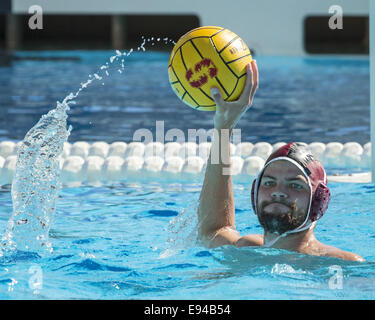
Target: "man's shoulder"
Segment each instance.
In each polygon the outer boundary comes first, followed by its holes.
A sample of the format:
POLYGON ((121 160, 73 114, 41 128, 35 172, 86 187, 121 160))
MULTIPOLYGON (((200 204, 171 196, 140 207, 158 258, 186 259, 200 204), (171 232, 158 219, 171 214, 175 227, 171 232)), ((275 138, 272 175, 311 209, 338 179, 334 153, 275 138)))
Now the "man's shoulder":
POLYGON ((237 241, 235 245, 236 247, 255 246, 263 246, 264 242, 264 240, 263 235, 255 234, 251 234, 253 235, 248 235, 240 237, 237 241))
POLYGON ((331 246, 323 244, 321 244, 321 255, 326 256, 338 258, 345 260, 354 261, 365 261, 362 257, 354 253, 347 251, 331 246))
POLYGON ((232 245, 236 247, 255 246, 263 246, 263 235, 254 234, 250 235, 243 236, 241 237, 238 231, 231 227, 224 227, 212 233, 209 236, 202 239, 204 244, 211 248, 217 247, 225 245, 232 245))

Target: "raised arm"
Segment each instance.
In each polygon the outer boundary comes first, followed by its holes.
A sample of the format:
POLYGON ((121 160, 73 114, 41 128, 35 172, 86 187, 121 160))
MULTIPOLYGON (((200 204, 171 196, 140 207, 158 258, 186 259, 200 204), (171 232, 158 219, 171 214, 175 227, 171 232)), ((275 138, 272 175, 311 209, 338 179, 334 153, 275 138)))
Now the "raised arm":
POLYGON ((239 99, 233 102, 225 102, 222 98, 219 90, 215 88, 211 89, 211 94, 216 104, 216 110, 214 118, 214 124, 215 132, 207 165, 198 209, 199 235, 201 239, 209 240, 209 246, 218 246, 228 244, 236 244, 240 237, 238 233, 235 229, 235 211, 232 178, 230 171, 231 167, 230 160, 230 138, 232 130, 238 121, 251 105, 253 100, 254 95, 258 87, 258 69, 254 59, 251 64, 247 65, 247 77, 244 89, 239 99))

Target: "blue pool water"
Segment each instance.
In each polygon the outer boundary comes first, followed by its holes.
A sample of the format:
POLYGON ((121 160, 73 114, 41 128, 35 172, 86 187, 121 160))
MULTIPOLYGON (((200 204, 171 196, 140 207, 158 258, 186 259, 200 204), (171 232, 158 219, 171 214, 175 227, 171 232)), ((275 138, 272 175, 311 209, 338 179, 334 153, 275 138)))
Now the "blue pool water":
MULTIPOLYGON (((194 244, 196 218, 194 208, 200 190, 200 184, 126 184, 97 188, 92 187, 66 188, 61 191, 50 236, 54 249, 53 253, 40 258, 27 252, 0 258, 0 299, 208 299, 375 299, 375 223, 373 218, 375 186, 355 184, 330 184, 333 195, 329 210, 317 225, 316 234, 318 240, 358 254, 366 258, 366 262, 346 262, 338 259, 308 256, 275 249, 229 248, 207 249, 194 244), (330 280, 334 273, 329 269, 339 265, 343 274, 342 289, 330 289, 330 280), (42 287, 37 294, 30 283, 34 274, 28 272, 36 266, 41 269, 42 287)), ((241 234, 262 233, 249 201, 250 184, 239 184, 235 186, 236 214, 236 225, 241 234)), ((10 192, 2 190, 0 194, 0 229, 4 230, 11 208, 10 192)))
MULTIPOLYGON (((353 141, 364 144, 370 140, 369 109, 369 58, 341 57, 320 57, 316 58, 284 57, 256 57, 260 75, 260 84, 251 110, 240 121, 238 125, 241 129, 242 141, 275 143, 281 141, 303 141, 307 143, 318 141, 326 143, 336 141, 343 143, 353 141)), ((136 129, 146 128, 155 133, 155 122, 163 120, 166 133, 171 128, 181 129, 188 136, 187 129, 211 129, 213 112, 195 112, 178 100, 169 85, 167 71, 169 53, 146 52, 134 52, 125 59, 125 71, 119 74, 120 62, 114 62, 109 71, 110 77, 104 76, 103 81, 97 81, 84 90, 76 100, 76 104, 69 113, 68 123, 74 128, 68 141, 84 140, 89 142, 101 140, 108 142, 121 141, 130 142, 136 129)), ((67 52, 18 52, 17 57, 57 57, 76 58, 77 60, 44 61, 34 60, 14 60, 10 66, 0 68, 0 140, 22 140, 29 128, 44 114, 70 93, 76 91, 81 84, 113 55, 112 51, 97 52, 69 51, 67 52)))
MULTIPOLYGON (((0 259, 0 299, 272 299, 374 299, 375 277, 375 226, 372 218, 374 185, 330 184, 333 196, 329 209, 316 228, 317 239, 325 243, 356 253, 368 260, 362 263, 341 261, 337 259, 307 256, 275 249, 253 248, 238 249, 226 247, 209 250, 196 244, 196 205, 202 181, 181 184, 156 181, 134 183, 128 182, 100 187, 63 188, 59 193, 49 235, 54 252, 37 254, 29 251, 5 252, 0 259), (343 277, 342 289, 332 289, 333 270, 340 270, 343 277)), ((356 141, 362 144, 369 141, 368 59, 362 58, 296 58, 258 57, 257 61, 261 72, 261 83, 253 108, 239 124, 242 129, 242 141, 258 142, 262 141, 273 142, 294 140, 307 142, 356 141)), ((129 56, 124 73, 118 72, 119 66, 111 66, 111 75, 85 89, 79 96, 69 112, 68 124, 74 125, 68 141, 131 141, 134 131, 141 127, 155 129, 155 120, 164 120, 166 132, 169 128, 190 129, 211 129, 212 113, 195 112, 178 101, 168 84, 166 69, 169 54, 145 52, 129 56)), ((15 60, 11 66, 0 67, 0 140, 22 140, 31 127, 69 93, 74 91, 109 58, 110 52, 72 52, 50 52, 18 53, 18 56, 75 57, 71 60, 15 60)), ((241 234, 261 233, 262 229, 251 209, 249 183, 235 183, 236 225, 241 234)), ((0 188, 0 232, 4 233, 13 208, 9 185, 0 188)))

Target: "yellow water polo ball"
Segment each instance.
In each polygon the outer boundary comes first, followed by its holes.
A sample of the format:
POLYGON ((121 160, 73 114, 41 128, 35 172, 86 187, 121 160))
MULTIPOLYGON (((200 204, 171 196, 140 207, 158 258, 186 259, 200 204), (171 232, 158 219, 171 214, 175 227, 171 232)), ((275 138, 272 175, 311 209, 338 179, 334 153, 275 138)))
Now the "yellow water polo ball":
POLYGON ((207 111, 214 111, 216 108, 215 102, 211 97, 210 91, 212 87, 217 87, 221 92, 222 96, 225 101, 233 101, 238 99, 244 87, 246 78, 246 65, 252 61, 251 53, 248 47, 245 43, 239 36, 227 29, 215 26, 206 26, 191 30, 180 38, 174 47, 171 53, 168 66, 168 70, 169 80, 173 90, 182 101, 189 106, 198 110, 207 111))

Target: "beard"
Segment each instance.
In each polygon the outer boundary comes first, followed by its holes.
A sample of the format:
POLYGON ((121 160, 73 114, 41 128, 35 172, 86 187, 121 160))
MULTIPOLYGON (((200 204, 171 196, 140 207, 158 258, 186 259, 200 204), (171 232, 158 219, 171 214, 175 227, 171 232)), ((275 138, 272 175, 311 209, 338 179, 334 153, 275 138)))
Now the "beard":
POLYGON ((263 201, 258 208, 258 218, 260 223, 265 231, 272 233, 276 233, 280 235, 288 231, 294 230, 301 225, 305 221, 306 217, 306 210, 298 210, 298 209, 295 203, 289 203, 285 201, 281 200, 282 201, 263 201), (266 206, 273 203, 277 203, 282 204, 290 209, 285 212, 268 212, 264 210, 266 206))

